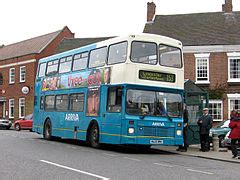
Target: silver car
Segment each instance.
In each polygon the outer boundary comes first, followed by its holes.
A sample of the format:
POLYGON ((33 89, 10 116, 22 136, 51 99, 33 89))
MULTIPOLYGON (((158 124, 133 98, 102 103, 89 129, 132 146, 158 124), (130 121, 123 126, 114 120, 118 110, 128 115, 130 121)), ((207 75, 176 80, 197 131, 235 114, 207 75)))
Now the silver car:
POLYGON ((9 129, 10 129, 11 125, 12 127, 12 122, 10 120, 4 119, 0 119, 0 128, 9 129))

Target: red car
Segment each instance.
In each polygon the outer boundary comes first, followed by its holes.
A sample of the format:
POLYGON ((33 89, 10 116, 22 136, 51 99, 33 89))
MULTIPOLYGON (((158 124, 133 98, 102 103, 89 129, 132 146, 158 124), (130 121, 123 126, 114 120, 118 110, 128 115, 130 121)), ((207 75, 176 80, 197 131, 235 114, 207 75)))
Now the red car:
POLYGON ((33 118, 33 114, 31 114, 26 116, 24 117, 26 118, 18 120, 14 122, 14 126, 15 130, 19 131, 24 129, 25 130, 30 130, 31 132, 32 128, 33 118))

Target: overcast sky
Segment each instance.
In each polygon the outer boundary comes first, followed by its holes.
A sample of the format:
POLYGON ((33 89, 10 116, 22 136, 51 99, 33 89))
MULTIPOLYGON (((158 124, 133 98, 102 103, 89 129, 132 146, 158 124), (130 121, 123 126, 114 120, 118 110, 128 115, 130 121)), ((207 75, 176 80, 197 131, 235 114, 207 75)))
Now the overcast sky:
MULTIPOLYGON (((10 44, 38 36, 59 30, 67 25, 77 38, 86 37, 93 37, 116 36, 132 33, 138 33, 142 32, 146 22, 147 2, 151 2, 152 0, 37 0, 2 0, 0 3, 0 44, 10 44)), ((226 0, 153 0, 156 5, 156 14, 176 14, 206 12, 214 12, 222 10, 222 5, 226 0)), ((233 11, 240 11, 240 0, 233 0, 233 11)))

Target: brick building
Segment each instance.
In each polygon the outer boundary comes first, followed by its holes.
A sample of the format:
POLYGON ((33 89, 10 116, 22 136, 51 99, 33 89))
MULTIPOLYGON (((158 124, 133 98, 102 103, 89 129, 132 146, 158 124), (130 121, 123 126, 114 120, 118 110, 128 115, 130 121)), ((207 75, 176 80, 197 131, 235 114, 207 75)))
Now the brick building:
POLYGON ((38 59, 54 54, 58 46, 63 38, 74 38, 74 34, 70 31, 68 27, 65 27, 61 30, 44 35, 12 44, 0 47, 0 118, 8 118, 14 120, 24 117, 24 116, 33 112, 34 95, 34 84, 37 67, 38 59))
POLYGON ((235 109, 240 110, 240 12, 232 11, 232 0, 225 0, 225 4, 222 5, 222 12, 171 15, 155 15, 155 6, 154 2, 148 3, 147 17, 147 21, 143 32, 157 34, 171 37, 182 41, 183 46, 185 73, 185 79, 190 79, 209 92, 209 105, 210 111, 215 121, 221 121, 229 117, 231 109, 235 109))

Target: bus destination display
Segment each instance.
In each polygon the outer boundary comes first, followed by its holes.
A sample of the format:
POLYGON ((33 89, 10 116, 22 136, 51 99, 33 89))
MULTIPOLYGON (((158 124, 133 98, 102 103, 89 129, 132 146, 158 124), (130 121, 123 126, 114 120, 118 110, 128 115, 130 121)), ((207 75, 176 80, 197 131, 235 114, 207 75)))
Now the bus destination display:
POLYGON ((173 83, 175 82, 175 74, 164 73, 158 72, 154 72, 150 71, 140 70, 139 73, 139 79, 149 80, 156 81, 168 82, 173 83))

